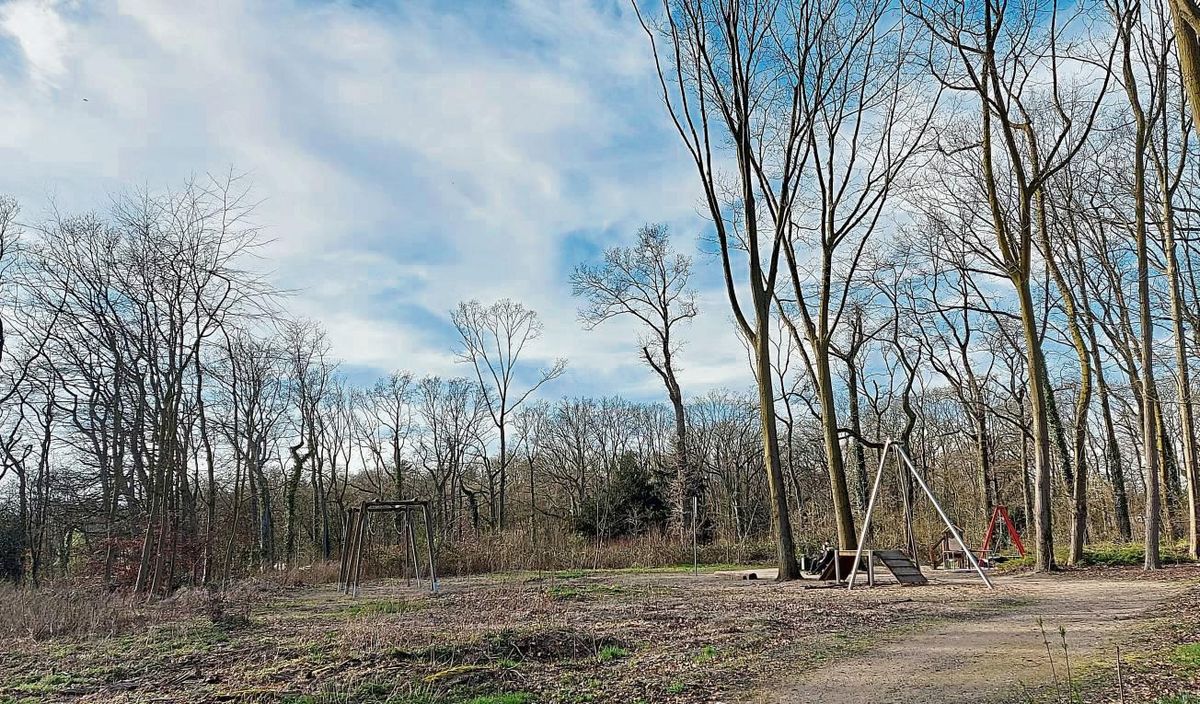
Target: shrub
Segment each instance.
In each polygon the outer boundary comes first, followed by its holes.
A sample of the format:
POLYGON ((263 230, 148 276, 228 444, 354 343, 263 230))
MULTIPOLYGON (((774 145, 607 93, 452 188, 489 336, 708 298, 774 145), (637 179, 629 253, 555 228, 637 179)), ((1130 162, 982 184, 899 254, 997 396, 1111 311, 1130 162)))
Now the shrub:
MULTIPOLYGON (((1140 543, 1098 543, 1084 547, 1083 564, 1088 565, 1111 567, 1122 566, 1141 566, 1144 562, 1144 545, 1140 543)), ((1159 549, 1163 564, 1178 564, 1192 561, 1187 553, 1187 543, 1176 543, 1164 542, 1159 549)))

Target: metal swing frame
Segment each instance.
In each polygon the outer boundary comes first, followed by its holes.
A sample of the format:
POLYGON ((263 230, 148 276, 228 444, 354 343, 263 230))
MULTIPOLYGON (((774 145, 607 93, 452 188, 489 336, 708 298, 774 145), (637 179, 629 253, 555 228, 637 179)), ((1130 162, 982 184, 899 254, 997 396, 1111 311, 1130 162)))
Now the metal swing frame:
POLYGON ((880 461, 861 529, 854 560, 848 583, 848 589, 853 589, 859 569, 859 565, 870 528, 889 452, 893 452, 898 459, 898 470, 902 472, 906 469, 930 500, 951 534, 969 560, 972 566, 989 589, 994 588, 975 556, 967 547, 960 534, 912 461, 907 451, 902 443, 889 439, 885 443, 880 457, 880 461))
POLYGON ((436 593, 438 587, 430 505, 428 501, 414 500, 399 500, 395 501, 364 501, 359 506, 347 509, 344 519, 344 531, 345 541, 341 556, 339 576, 339 592, 354 596, 359 595, 363 566, 362 556, 364 540, 369 528, 369 514, 388 513, 401 513, 404 522, 403 533, 406 562, 411 564, 418 588, 421 588, 421 572, 414 527, 414 514, 419 514, 424 530, 427 551, 429 588, 431 593, 436 593))

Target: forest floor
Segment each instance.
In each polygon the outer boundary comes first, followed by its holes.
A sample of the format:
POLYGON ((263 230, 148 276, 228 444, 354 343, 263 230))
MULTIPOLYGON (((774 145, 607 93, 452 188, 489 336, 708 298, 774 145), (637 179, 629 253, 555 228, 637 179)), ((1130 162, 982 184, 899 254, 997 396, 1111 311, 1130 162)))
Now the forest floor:
POLYGON ((334 585, 290 586, 251 581, 216 602, 201 593, 184 594, 147 610, 145 620, 106 636, 0 640, 0 702, 45 701, 100 702, 226 701, 311 703, 344 702, 519 704, 538 702, 852 702, 1061 701, 1068 676, 1058 627, 1065 628, 1072 685, 1087 695, 1074 701, 1117 701, 1112 683, 1113 644, 1124 643, 1127 702, 1153 702, 1161 694, 1200 685, 1200 646, 1191 647, 1200 631, 1200 568, 1181 566, 1147 581, 1138 570, 1091 570, 1052 576, 998 576, 991 592, 965 574, 938 575, 929 587, 887 585, 871 590, 813 589, 811 582, 779 584, 683 570, 529 573, 445 580, 435 596, 395 579, 367 581, 357 598, 339 594, 334 585), (1038 617, 1050 642, 1048 655, 1038 617))

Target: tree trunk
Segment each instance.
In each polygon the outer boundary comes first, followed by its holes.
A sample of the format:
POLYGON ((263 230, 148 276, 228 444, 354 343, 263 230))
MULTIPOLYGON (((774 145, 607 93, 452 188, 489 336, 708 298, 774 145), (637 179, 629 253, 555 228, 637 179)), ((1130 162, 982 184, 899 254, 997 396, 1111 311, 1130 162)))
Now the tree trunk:
POLYGON ((1035 571, 1047 571, 1057 569, 1054 554, 1051 494, 1051 457, 1050 419, 1047 412, 1048 391, 1046 387, 1047 375, 1035 318, 1036 314, 1028 280, 1024 278, 1018 278, 1013 280, 1017 288, 1028 361, 1031 416, 1033 429, 1034 481, 1035 571))
POLYGON ((843 550, 853 550, 857 548, 857 538, 838 431, 830 365, 830 356, 827 348, 815 347, 814 353, 817 377, 820 387, 818 391, 821 408, 821 423, 831 489, 838 539, 839 548, 843 550))
POLYGON ((777 553, 779 565, 778 581, 791 580, 800 578, 799 566, 796 558, 784 477, 779 450, 778 434, 774 408, 774 395, 769 338, 770 323, 769 298, 765 295, 759 295, 755 301, 757 330, 754 345, 760 419, 762 431, 764 465, 767 471, 771 505, 772 520, 777 540, 777 553))
POLYGON ((859 387, 857 363, 856 357, 852 356, 847 359, 847 382, 849 398, 849 418, 850 428, 853 434, 853 450, 852 457, 856 496, 860 509, 865 512, 869 498, 870 483, 867 471, 864 447, 860 439, 862 435, 859 396, 858 391, 859 387))

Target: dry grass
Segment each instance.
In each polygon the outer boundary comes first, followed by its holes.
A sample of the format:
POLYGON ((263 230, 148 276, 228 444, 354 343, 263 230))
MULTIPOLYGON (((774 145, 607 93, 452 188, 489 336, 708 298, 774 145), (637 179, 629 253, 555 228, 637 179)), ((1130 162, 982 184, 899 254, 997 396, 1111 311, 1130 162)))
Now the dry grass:
POLYGON ((75 587, 53 587, 36 590, 8 585, 0 587, 0 636, 13 639, 31 638, 37 640, 69 636, 114 635, 129 631, 142 620, 140 606, 130 597, 98 590, 75 587))
MULTIPOLYGON (((648 536, 615 540, 592 540, 574 536, 540 537, 535 543, 525 531, 509 531, 473 537, 442 546, 437 556, 439 572, 446 575, 465 575, 520 571, 541 571, 583 569, 638 569, 690 565, 694 559, 691 543, 661 536, 648 536)), ((745 543, 717 542, 699 546, 699 563, 709 565, 757 564, 774 560, 776 547, 769 540, 745 543)))
MULTIPOLYGON (((523 693, 529 702, 669 702, 679 704, 736 700, 748 684, 781 661, 803 667, 863 646, 883 629, 953 613, 965 600, 955 587, 920 590, 883 589, 850 594, 804 589, 802 584, 779 585, 666 572, 573 573, 448 578, 437 596, 405 585, 404 580, 368 581, 358 599, 339 595, 330 587, 280 588, 252 606, 253 622, 246 625, 212 624, 207 616, 151 625, 130 634, 103 640, 59 640, 6 646, 0 638, 0 700, 36 687, 53 696, 82 693, 81 701, 211 701, 223 699, 252 702, 340 701, 409 703, 507 701, 488 697, 523 693)), ((166 614, 206 608, 203 593, 187 592, 157 606, 166 614)))
POLYGON ((339 562, 332 560, 327 561, 321 560, 305 565, 290 566, 286 569, 266 573, 264 577, 286 587, 293 587, 309 585, 328 584, 338 581, 340 566, 339 562))
POLYGON ((83 639, 112 637, 138 632, 154 625, 200 619, 227 625, 248 624, 251 604, 260 603, 280 590, 269 583, 258 580, 244 580, 226 589, 180 588, 170 598, 150 603, 142 596, 123 591, 110 592, 101 588, 63 582, 36 589, 0 583, 0 639, 40 641, 61 638, 83 639))

